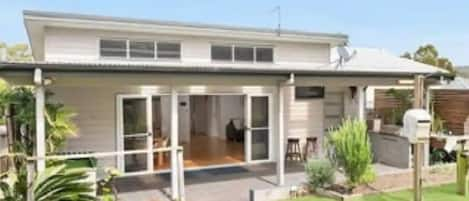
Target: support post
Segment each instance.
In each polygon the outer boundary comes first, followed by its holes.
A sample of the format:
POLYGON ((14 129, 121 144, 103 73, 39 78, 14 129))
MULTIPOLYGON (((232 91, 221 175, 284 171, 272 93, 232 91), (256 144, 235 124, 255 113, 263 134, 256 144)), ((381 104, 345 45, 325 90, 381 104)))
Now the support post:
POLYGON ((365 87, 361 86, 358 86, 357 89, 358 107, 358 118, 361 122, 362 121, 366 120, 365 113, 365 87))
MULTIPOLYGON (((423 155, 423 151, 425 143, 423 142, 418 142, 414 144, 413 143, 414 151, 413 163, 414 169, 414 201, 422 201, 422 168, 423 164, 422 161, 424 157, 423 155)), ((414 79, 415 86, 414 87, 414 105, 413 103, 414 108, 423 108, 424 106, 424 76, 422 75, 416 75, 414 79)))
POLYGON ((184 184, 185 186, 184 171, 184 163, 183 154, 183 150, 179 149, 178 150, 178 168, 179 186, 179 200, 181 201, 185 201, 185 191, 184 184))
MULTIPOLYGON (((45 88, 42 81, 42 73, 41 69, 36 68, 34 72, 35 96, 35 101, 36 133, 36 143, 35 141, 36 148, 35 153, 36 151, 36 156, 40 158, 44 158, 46 154, 45 131, 45 88)), ((45 170, 45 159, 37 159, 37 172, 41 172, 45 170)))
POLYGON ((171 149, 171 192, 172 200, 178 200, 179 198, 179 189, 178 191, 179 186, 178 181, 179 183, 178 170, 177 154, 178 144, 178 97, 176 89, 174 87, 171 87, 171 126, 170 139, 171 145, 170 143, 171 149))
POLYGON ((277 185, 279 186, 283 186, 285 182, 285 156, 284 129, 284 93, 285 87, 283 84, 279 84, 278 89, 278 139, 277 166, 277 185))
POLYGON ((34 175, 35 171, 34 162, 32 161, 27 161, 26 167, 27 173, 27 199, 25 200, 29 201, 33 201, 35 200, 34 196, 33 187, 32 188, 34 177, 36 176, 34 175))

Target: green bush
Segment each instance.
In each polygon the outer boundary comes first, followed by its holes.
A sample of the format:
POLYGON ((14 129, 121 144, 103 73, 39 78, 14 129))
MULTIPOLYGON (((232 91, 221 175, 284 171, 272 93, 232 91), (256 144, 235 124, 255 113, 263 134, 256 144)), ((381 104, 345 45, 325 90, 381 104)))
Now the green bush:
POLYGON ((308 161, 305 165, 305 169, 308 179, 308 183, 310 187, 312 190, 316 190, 318 188, 322 188, 327 187, 331 185, 335 182, 335 169, 333 165, 330 161, 323 159, 313 159, 308 161))
POLYGON ((372 151, 370 142, 368 136, 366 124, 364 121, 354 120, 348 119, 343 122, 339 129, 332 131, 331 132, 328 138, 328 147, 333 150, 330 157, 343 172, 347 180, 349 190, 351 190, 360 184, 368 183, 374 180, 375 174, 372 165, 372 151))

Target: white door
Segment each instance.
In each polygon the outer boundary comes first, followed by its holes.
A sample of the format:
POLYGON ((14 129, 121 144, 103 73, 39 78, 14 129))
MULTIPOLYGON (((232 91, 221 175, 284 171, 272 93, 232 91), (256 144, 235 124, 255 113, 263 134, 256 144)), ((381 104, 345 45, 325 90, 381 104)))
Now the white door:
POLYGON ((245 101, 246 105, 245 112, 246 118, 245 155, 246 161, 249 162, 267 161, 271 160, 272 145, 271 126, 271 118, 272 108, 271 99, 269 95, 247 95, 245 101))
POLYGON ((119 169, 125 173, 136 173, 153 171, 153 153, 152 149, 153 145, 152 120, 152 97, 148 95, 118 95, 117 106, 118 115, 117 119, 118 141, 119 139, 118 146, 119 151, 134 151, 139 153, 126 154, 125 156, 119 156, 118 159, 119 169))

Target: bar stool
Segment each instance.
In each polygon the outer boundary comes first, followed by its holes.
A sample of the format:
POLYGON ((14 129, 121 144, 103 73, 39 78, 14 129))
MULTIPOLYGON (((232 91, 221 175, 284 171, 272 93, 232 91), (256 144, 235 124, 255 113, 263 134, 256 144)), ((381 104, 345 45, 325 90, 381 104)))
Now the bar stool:
POLYGON ((301 161, 302 159, 300 144, 300 139, 297 137, 288 137, 287 144, 287 152, 286 150, 285 160, 294 160, 301 161))
POLYGON ((317 153, 317 144, 318 138, 316 137, 307 137, 306 142, 304 154, 303 153, 304 159, 305 161, 313 156, 317 153))

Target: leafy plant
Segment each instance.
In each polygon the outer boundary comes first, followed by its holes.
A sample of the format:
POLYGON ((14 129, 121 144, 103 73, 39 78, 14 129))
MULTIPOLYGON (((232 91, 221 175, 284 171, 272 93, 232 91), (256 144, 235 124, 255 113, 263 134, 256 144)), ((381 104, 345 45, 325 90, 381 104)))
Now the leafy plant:
MULTIPOLYGON (((86 183, 83 179, 87 178, 86 170, 67 170, 63 164, 59 166, 49 167, 35 178, 32 185, 34 201, 63 201, 67 200, 72 201, 93 201, 97 199, 89 193, 93 191, 91 183, 86 183)), ((1 201, 22 201, 26 200, 27 193, 26 174, 11 174, 7 180, 0 182, 0 187, 4 197, 1 201)))
POLYGON ((436 133, 440 133, 445 131, 446 130, 445 126, 445 122, 441 116, 435 111, 434 106, 434 102, 432 102, 431 107, 432 121, 431 128, 432 132, 436 133))
POLYGON ((322 159, 311 159, 313 160, 308 160, 308 161, 305 166, 305 170, 308 177, 308 183, 310 186, 312 190, 317 190, 315 189, 327 187, 331 185, 335 182, 335 168, 333 164, 328 160, 322 159))
POLYGON ((113 168, 108 168, 104 171, 106 172, 106 177, 98 183, 99 189, 101 195, 101 199, 104 201, 115 201, 116 199, 115 195, 114 194, 114 190, 112 184, 113 180, 118 176, 120 175, 120 172, 117 170, 113 168))
POLYGON ((334 151, 329 153, 333 156, 329 156, 344 173, 346 177, 348 187, 350 191, 358 185, 361 184, 368 183, 374 180, 375 174, 372 165, 372 154, 371 145, 368 136, 366 123, 362 121, 348 119, 343 121, 339 129, 332 131, 328 137, 328 146, 334 151))
MULTIPOLYGON (((25 153, 32 155, 34 146, 33 142, 35 130, 35 99, 33 89, 32 87, 5 87, 0 92, 0 109, 3 110, 10 108, 12 112, 11 119, 14 123, 12 130, 15 141, 23 144, 23 147, 26 147, 25 153)), ((55 152, 63 146, 67 138, 73 136, 76 130, 76 127, 72 120, 75 115, 73 112, 62 104, 51 101, 52 93, 47 91, 46 96, 45 114, 46 122, 46 149, 48 153, 55 152)))

